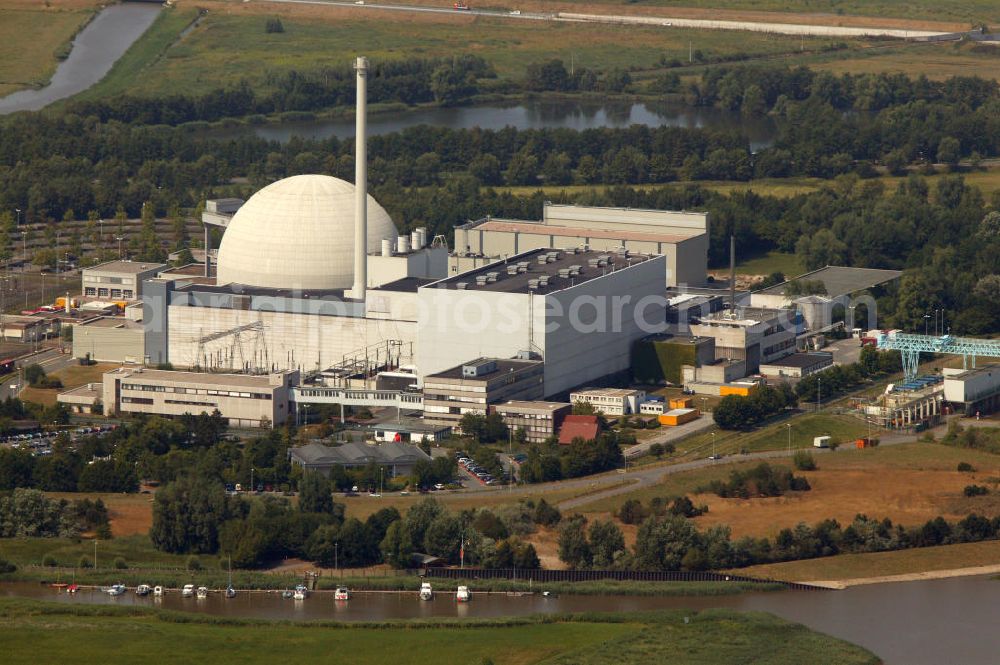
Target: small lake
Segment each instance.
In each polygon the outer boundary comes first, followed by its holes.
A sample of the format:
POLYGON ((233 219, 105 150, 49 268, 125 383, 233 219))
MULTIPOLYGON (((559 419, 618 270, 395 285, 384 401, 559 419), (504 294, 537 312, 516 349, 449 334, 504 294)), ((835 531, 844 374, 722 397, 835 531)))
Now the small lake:
POLYGON ((93 589, 70 595, 36 583, 0 583, 0 595, 79 603, 138 605, 224 616, 301 620, 374 621, 438 617, 478 618, 545 613, 580 612, 622 612, 667 609, 698 610, 721 607, 742 610, 765 611, 859 645, 876 653, 888 665, 940 665, 948 663, 967 665, 992 665, 1000 661, 1000 631, 996 630, 999 584, 988 577, 964 577, 960 578, 859 586, 840 591, 790 591, 711 597, 640 597, 619 595, 543 597, 539 594, 515 596, 474 592, 472 603, 455 603, 451 581, 431 580, 437 593, 433 601, 420 601, 415 593, 355 592, 350 602, 334 601, 332 592, 314 592, 306 601, 283 600, 278 592, 239 592, 236 598, 227 600, 218 591, 205 599, 182 598, 176 589, 161 598, 137 597, 132 592, 114 598, 93 589))
MULTIPOLYGON (((679 103, 649 103, 560 100, 528 100, 520 103, 448 108, 429 108, 368 114, 368 135, 388 134, 419 125, 440 126, 461 129, 480 128, 495 131, 509 126, 519 129, 563 128, 577 130, 600 128, 624 128, 634 125, 724 129, 740 131, 747 136, 754 150, 772 144, 778 130, 770 117, 747 118, 737 113, 712 108, 692 107, 679 103)), ((355 124, 353 116, 339 118, 281 122, 251 127, 244 127, 209 131, 208 135, 214 138, 228 138, 251 133, 264 139, 284 143, 295 137, 304 139, 349 138, 354 136, 355 124)))
POLYGON ((142 2, 113 5, 102 10, 76 37, 68 58, 59 64, 49 84, 43 88, 18 91, 0 99, 0 114, 38 110, 54 102, 74 95, 87 89, 102 79, 115 63, 136 40, 151 26, 161 9, 159 4, 142 2))

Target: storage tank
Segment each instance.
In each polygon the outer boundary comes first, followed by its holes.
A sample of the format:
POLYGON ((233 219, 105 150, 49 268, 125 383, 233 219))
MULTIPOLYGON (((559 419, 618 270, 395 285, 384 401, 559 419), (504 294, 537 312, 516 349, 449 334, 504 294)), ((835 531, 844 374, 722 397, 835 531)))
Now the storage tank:
POLYGON ((403 235, 398 237, 397 242, 397 252, 401 254, 408 254, 410 250, 409 241, 409 237, 403 235))
POLYGON ((381 244, 381 255, 384 257, 391 257, 393 253, 392 248, 393 243, 391 239, 382 239, 381 244))
POLYGON ((410 235, 411 248, 415 251, 421 250, 423 246, 421 241, 419 231, 413 230, 410 235))

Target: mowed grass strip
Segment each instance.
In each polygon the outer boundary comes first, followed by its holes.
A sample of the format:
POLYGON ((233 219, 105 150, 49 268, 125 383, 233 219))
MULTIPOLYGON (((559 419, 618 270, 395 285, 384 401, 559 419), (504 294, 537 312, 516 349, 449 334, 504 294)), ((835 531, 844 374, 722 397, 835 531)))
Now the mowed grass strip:
POLYGON ((836 581, 913 574, 919 572, 947 571, 964 568, 1000 565, 1000 541, 985 541, 887 552, 848 554, 823 558, 754 566, 733 571, 741 575, 793 581, 836 581))
POLYGON ((14 4, 10 6, 0 5, 0 96, 28 87, 40 87, 49 81, 59 62, 57 55, 91 17, 94 12, 93 8, 82 6, 73 6, 62 8, 45 8, 38 5, 27 7, 14 4))

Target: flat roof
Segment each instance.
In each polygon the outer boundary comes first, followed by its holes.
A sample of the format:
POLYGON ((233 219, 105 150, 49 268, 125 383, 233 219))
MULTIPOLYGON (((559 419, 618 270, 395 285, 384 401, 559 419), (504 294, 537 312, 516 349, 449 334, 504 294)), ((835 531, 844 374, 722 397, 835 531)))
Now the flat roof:
POLYGON ((781 367, 806 368, 829 361, 832 362, 832 353, 795 353, 783 358, 769 362, 760 364, 764 367, 768 366, 781 367))
POLYGON ((101 317, 101 318, 81 324, 82 328, 116 328, 139 329, 144 328, 142 324, 138 322, 132 321, 123 317, 101 317))
POLYGON ((460 379, 473 381, 488 380, 500 374, 544 364, 542 360, 534 360, 481 358, 473 360, 425 377, 424 382, 435 379, 460 379), (496 369, 491 372, 472 377, 463 376, 463 367, 484 360, 488 360, 496 363, 496 369))
POLYGON ((697 323, 708 325, 726 325, 734 327, 743 327, 756 325, 779 318, 794 319, 795 314, 792 310, 754 307, 737 307, 737 318, 730 317, 730 310, 715 312, 699 318, 697 323))
POLYGON ((692 235, 685 235, 674 233, 662 233, 582 228, 550 224, 542 222, 498 219, 494 218, 477 224, 469 229, 502 232, 514 232, 586 239, 588 238, 599 239, 675 243, 686 241, 697 235, 704 234, 704 230, 693 230, 692 235))
POLYGON ((587 395, 615 397, 624 397, 631 396, 644 391, 636 389, 612 388, 585 388, 580 390, 574 390, 570 391, 572 395, 587 395))
POLYGON ((189 291, 218 294, 226 294, 256 296, 264 296, 294 298, 335 300, 347 302, 356 302, 350 298, 345 297, 345 289, 309 289, 301 290, 282 288, 258 287, 232 283, 220 285, 216 284, 200 284, 192 282, 178 287, 177 291, 189 291))
POLYGON ((528 401, 518 401, 514 400, 499 404, 494 406, 498 410, 502 409, 519 410, 528 410, 552 412, 565 408, 569 408, 573 407, 570 403, 556 402, 528 401))
POLYGON ((158 270, 169 266, 167 264, 152 262, 139 262, 120 260, 115 260, 89 267, 83 268, 83 272, 109 272, 131 274, 136 274, 152 270, 158 270))
POLYGON ((532 250, 453 276, 436 281, 427 288, 457 289, 457 284, 464 283, 466 290, 517 293, 546 293, 558 291, 599 278, 613 271, 621 270, 652 259, 653 255, 631 253, 627 255, 606 251, 541 248, 532 250), (529 289, 529 280, 535 280, 543 276, 548 277, 548 286, 533 290, 529 289), (579 275, 564 277, 559 275, 559 271, 569 269, 575 266, 580 268, 579 275), (496 276, 496 281, 477 285, 476 276, 496 276), (522 263, 526 270, 513 275, 508 274, 508 266, 515 266, 522 263), (538 255, 550 254, 554 260, 542 264, 538 263, 538 255), (609 265, 603 267, 590 265, 590 260, 606 259, 609 265))
POLYGON ((826 296, 833 297, 850 294, 880 285, 897 279, 902 275, 902 271, 881 269, 845 267, 839 266, 828 266, 803 274, 774 286, 754 292, 769 295, 784 295, 785 289, 791 282, 801 280, 822 281, 827 291, 826 296))
POLYGON ((181 383, 193 385, 220 385, 236 387, 273 388, 269 375, 254 375, 222 374, 202 372, 193 372, 131 368, 117 368, 106 373, 139 381, 181 383))
POLYGON ((429 279, 413 277, 406 277, 382 285, 378 287, 372 287, 367 290, 377 290, 399 292, 407 292, 416 293, 419 287, 428 285, 438 280, 434 279, 429 279))
MULTIPOLYGON (((194 263, 189 263, 179 267, 175 267, 164 270, 159 273, 159 277, 169 278, 178 275, 198 277, 204 277, 205 264, 196 262, 194 263)), ((209 271, 209 277, 215 277, 216 273, 216 264, 210 264, 209 271)))

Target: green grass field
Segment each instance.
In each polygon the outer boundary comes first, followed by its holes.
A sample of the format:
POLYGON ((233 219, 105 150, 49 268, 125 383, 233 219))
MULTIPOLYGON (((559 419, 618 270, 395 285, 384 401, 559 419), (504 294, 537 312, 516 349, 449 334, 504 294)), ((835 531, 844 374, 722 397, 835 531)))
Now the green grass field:
POLYGON ((50 603, 0 598, 0 644, 10 665, 39 662, 38 645, 43 645, 46 662, 129 664, 156 656, 156 662, 236 664, 325 662, 379 665, 399 659, 411 665, 450 663, 525 665, 536 663, 587 665, 667 663, 687 664, 745 662, 764 664, 834 663, 848 665, 880 662, 864 649, 763 613, 739 613, 727 610, 653 612, 629 614, 431 622, 425 621, 383 623, 376 626, 348 626, 344 624, 289 624, 285 622, 245 621, 151 610, 50 603))
MULTIPOLYGON (((710 57, 739 53, 762 55, 785 53, 798 47, 799 39, 749 32, 736 41, 725 32, 698 30, 664 30, 656 28, 506 20, 482 17, 440 15, 428 16, 379 12, 377 16, 325 7, 283 8, 284 34, 264 34, 265 13, 253 6, 218 12, 211 10, 183 40, 176 39, 194 17, 195 8, 186 5, 165 12, 115 66, 105 80, 83 95, 89 99, 127 91, 145 95, 196 93, 229 85, 243 78, 266 91, 268 74, 291 69, 307 70, 327 66, 344 66, 360 50, 373 60, 421 57, 447 57, 459 53, 479 54, 495 65, 500 77, 522 78, 527 64, 551 58, 573 59, 576 66, 602 69, 658 66, 661 57, 686 59, 690 43, 710 57)), ((815 39, 810 43, 818 48, 833 40, 815 39)))
POLYGON ((42 85, 50 79, 59 61, 57 55, 65 51, 69 42, 94 14, 93 8, 73 5, 78 3, 71 3, 70 7, 60 8, 25 7, 21 6, 11 7, 0 5, 0 97, 23 88, 42 85))

